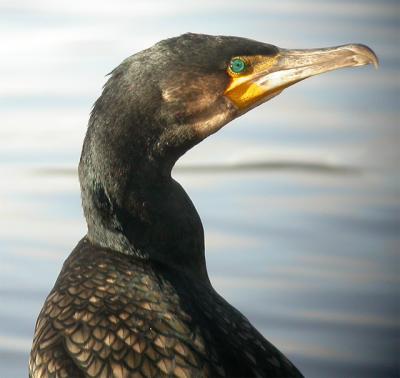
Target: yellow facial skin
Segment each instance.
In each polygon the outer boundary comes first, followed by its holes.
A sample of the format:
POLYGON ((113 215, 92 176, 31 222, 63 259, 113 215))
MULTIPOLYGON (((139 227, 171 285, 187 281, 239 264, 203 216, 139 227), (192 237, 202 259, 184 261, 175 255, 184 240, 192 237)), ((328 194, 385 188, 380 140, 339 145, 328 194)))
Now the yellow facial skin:
POLYGON ((292 50, 281 49, 273 56, 252 55, 232 57, 231 64, 237 59, 245 62, 245 69, 238 73, 234 72, 229 64, 226 72, 230 77, 230 83, 223 93, 239 110, 246 111, 277 95, 284 89, 304 79, 315 75, 345 67, 352 67, 372 64, 378 66, 378 59, 374 52, 367 46, 359 44, 350 44, 346 45, 319 49, 292 50))
POLYGON ((264 75, 270 68, 274 66, 279 56, 268 57, 258 55, 254 56, 241 56, 233 58, 232 60, 237 59, 243 60, 246 64, 246 69, 240 73, 234 73, 230 67, 228 67, 227 72, 231 79, 229 86, 226 89, 224 93, 239 109, 244 109, 249 107, 265 96, 267 90, 264 86, 260 86, 255 80, 259 75, 264 75))

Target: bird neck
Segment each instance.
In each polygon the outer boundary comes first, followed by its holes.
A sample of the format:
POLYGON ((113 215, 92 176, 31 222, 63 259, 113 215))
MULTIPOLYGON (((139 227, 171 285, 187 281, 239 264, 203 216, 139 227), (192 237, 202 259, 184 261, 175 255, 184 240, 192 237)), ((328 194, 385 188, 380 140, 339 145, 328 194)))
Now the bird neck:
POLYGON ((204 252, 204 236, 203 227, 199 216, 189 197, 181 186, 168 175, 151 180, 146 180, 144 186, 142 178, 140 187, 133 184, 129 191, 127 205, 122 209, 117 209, 117 215, 123 224, 124 232, 132 246, 142 254, 150 259, 189 273, 200 278, 208 280, 204 252))
POLYGON ((137 166, 129 172, 125 172, 118 167, 118 162, 112 163, 113 169, 107 170, 103 164, 101 171, 101 176, 97 175, 99 168, 89 162, 84 150, 80 165, 80 176, 83 206, 88 226, 88 237, 91 242, 114 251, 149 260, 183 272, 205 283, 209 283, 205 261, 204 244, 204 233, 200 218, 193 204, 183 188, 164 171, 159 174, 146 163, 141 163, 141 170, 137 166))

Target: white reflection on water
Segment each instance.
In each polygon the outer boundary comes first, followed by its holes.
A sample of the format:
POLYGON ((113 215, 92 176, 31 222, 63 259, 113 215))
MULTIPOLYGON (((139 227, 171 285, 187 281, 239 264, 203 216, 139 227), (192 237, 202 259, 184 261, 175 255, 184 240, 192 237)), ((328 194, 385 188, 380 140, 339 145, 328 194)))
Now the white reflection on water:
POLYGON ((90 109, 105 80, 104 76, 125 57, 162 39, 188 31, 249 37, 290 48, 302 48, 360 42, 370 45, 380 57, 381 66, 378 72, 369 67, 332 73, 300 83, 269 103, 237 120, 183 157, 181 166, 253 164, 261 162, 274 169, 234 170, 176 170, 175 175, 187 190, 197 206, 205 226, 208 268, 213 283, 220 293, 246 314, 268 339, 290 356, 307 377, 366 377, 395 375, 399 337, 399 252, 400 248, 399 107, 399 1, 260 1, 246 2, 233 0, 192 2, 170 1, 40 1, 5 0, 0 5, 0 31, 2 35, 0 70, 0 260, 0 377, 25 376, 28 352, 36 316, 66 257, 85 231, 75 171, 90 109))

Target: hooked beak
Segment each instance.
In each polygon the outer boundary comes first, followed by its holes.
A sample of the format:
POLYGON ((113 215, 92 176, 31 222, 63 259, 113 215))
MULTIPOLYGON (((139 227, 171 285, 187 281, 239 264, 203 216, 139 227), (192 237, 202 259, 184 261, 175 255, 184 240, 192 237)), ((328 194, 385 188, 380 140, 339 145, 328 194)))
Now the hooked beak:
POLYGON ((296 50, 278 49, 278 53, 274 56, 248 56, 243 58, 248 63, 248 70, 241 75, 232 75, 231 81, 224 94, 242 111, 246 111, 268 100, 282 92, 282 90, 296 83, 309 77, 341 68, 358 66, 372 64, 377 68, 378 64, 378 59, 375 53, 367 46, 360 44, 350 44, 346 45, 328 48, 296 50))

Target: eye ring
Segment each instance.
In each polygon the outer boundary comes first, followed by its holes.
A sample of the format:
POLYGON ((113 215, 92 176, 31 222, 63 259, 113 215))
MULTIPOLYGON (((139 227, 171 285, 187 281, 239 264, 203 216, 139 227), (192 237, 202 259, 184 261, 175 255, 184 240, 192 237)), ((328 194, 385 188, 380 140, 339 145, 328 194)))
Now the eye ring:
POLYGON ((239 57, 234 57, 236 58, 232 58, 229 64, 229 70, 232 74, 237 75, 243 73, 247 68, 247 62, 243 59, 239 57))

